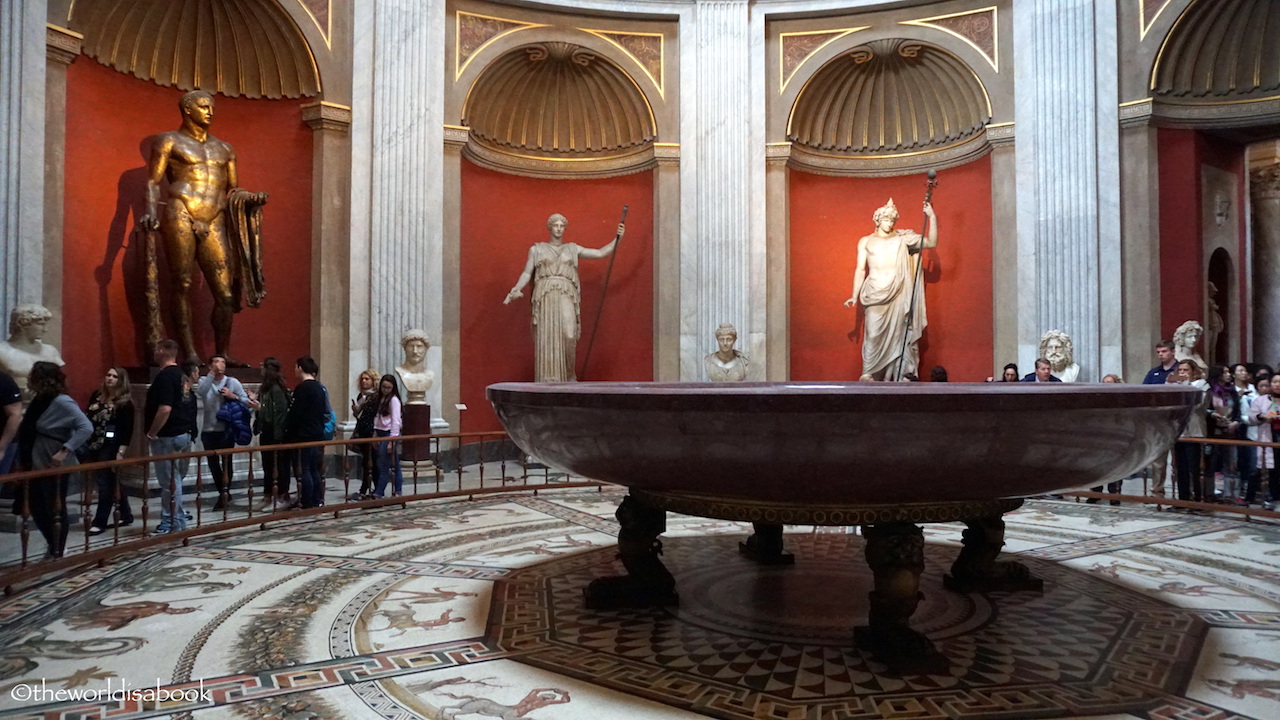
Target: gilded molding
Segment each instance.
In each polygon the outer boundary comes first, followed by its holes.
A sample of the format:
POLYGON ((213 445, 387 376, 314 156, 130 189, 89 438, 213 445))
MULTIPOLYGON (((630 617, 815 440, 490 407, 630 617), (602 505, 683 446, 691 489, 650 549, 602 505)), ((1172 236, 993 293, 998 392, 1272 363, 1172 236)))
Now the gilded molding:
POLYGON ((769 164, 785 164, 790 160, 791 154, 791 142, 776 142, 766 144, 766 162, 769 164))
POLYGON ((785 33, 779 33, 779 60, 778 93, 783 93, 800 68, 807 60, 832 43, 850 34, 869 28, 871 26, 859 26, 859 27, 785 33))
POLYGON ((1140 40, 1145 40, 1147 34, 1163 10, 1170 4, 1171 0, 1138 0, 1139 12, 1140 40))
POLYGON ((1021 507, 1024 501, 1020 498, 974 501, 918 503, 903 503, 888 505, 846 503, 838 504, 793 504, 707 496, 683 493, 648 490, 632 487, 628 491, 636 501, 659 510, 711 518, 742 522, 760 522, 789 525, 845 526, 908 522, 913 523, 953 522, 998 516, 1021 507))
POLYGON ((930 169, 938 170, 963 165, 989 153, 993 146, 985 131, 972 138, 948 147, 925 151, 876 156, 872 155, 857 156, 837 155, 817 153, 800 144, 792 144, 788 167, 815 174, 840 177, 880 177, 920 173, 930 169))
POLYGON ((316 25, 327 47, 331 48, 332 26, 332 0, 297 0, 299 4, 316 25))
POLYGON ((657 87, 660 96, 665 98, 665 38, 664 33, 631 32, 578 28, 582 31, 598 37, 617 47, 620 51, 637 64, 657 87))
POLYGON ((1244 100, 1202 103, 1175 103, 1160 101, 1154 102, 1152 116, 1159 119, 1162 126, 1188 128, 1231 127, 1242 127, 1280 123, 1280 96, 1250 100, 1244 100))
POLYGON ((993 148, 1012 144, 1015 142, 1015 125, 1012 121, 1007 123, 993 124, 987 125, 985 130, 987 140, 993 148))
POLYGON ((348 106, 322 101, 317 101, 300 107, 302 121, 314 130, 333 130, 343 132, 348 132, 352 121, 352 110, 348 106))
POLYGON ((900 22, 899 24, 931 28, 947 33, 961 40, 980 53, 996 72, 999 73, 999 27, 998 8, 994 6, 984 8, 900 22))
POLYGON ((81 55, 84 36, 80 33, 52 24, 46 24, 46 53, 47 59, 68 65, 81 55))
POLYGON ((545 24, 530 23, 457 10, 455 14, 455 81, 461 76, 475 56, 487 46, 501 38, 516 32, 546 26, 545 24))
POLYGON ((633 174, 651 169, 658 164, 655 158, 655 148, 651 144, 638 151, 626 155, 596 158, 590 157, 575 157, 553 158, 516 154, 487 147, 472 137, 463 145, 462 154, 479 166, 509 174, 536 178, 557 179, 578 179, 603 178, 633 174))
POLYGON ((658 143, 656 142, 652 144, 654 160, 659 165, 673 165, 679 163, 680 155, 680 145, 677 143, 658 143))

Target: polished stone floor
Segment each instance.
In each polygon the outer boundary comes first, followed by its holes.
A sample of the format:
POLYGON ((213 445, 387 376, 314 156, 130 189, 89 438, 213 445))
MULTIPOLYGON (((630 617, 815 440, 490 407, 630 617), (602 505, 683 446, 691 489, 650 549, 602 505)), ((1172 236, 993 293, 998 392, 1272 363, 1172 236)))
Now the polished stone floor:
POLYGON ((589 720, 685 718, 1280 718, 1280 528, 1255 522, 1059 501, 1032 501, 1008 517, 1008 547, 1046 581, 1043 593, 955 594, 942 589, 941 576, 957 552, 959 525, 926 525, 925 597, 914 620, 952 661, 944 675, 896 676, 851 646, 851 628, 865 619, 869 575, 855 528, 787 528, 794 567, 758 567, 737 555, 742 524, 670 515, 663 559, 678 579, 680 607, 662 610, 587 611, 581 590, 592 578, 619 570, 613 549, 619 491, 554 490, 366 511, 215 536, 75 574, 0 601, 0 715, 24 718, 389 718, 589 720), (156 683, 173 697, 158 707, 152 702, 156 683), (133 704, 118 702, 122 687, 136 692, 133 704))

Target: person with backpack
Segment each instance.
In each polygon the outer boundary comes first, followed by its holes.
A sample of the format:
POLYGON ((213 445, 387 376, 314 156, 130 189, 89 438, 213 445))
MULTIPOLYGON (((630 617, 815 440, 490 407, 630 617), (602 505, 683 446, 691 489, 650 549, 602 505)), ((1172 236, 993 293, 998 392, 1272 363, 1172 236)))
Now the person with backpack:
MULTIPOLYGON (((247 397, 240 381, 226 374, 227 361, 224 355, 213 355, 209 361, 209 372, 198 380, 196 393, 203 403, 202 431, 200 437, 204 450, 218 450, 235 447, 235 440, 228 437, 226 422, 219 417, 219 413, 228 402, 246 403, 247 397)), ((229 489, 231 470, 231 456, 211 454, 207 458, 208 466, 218 492, 218 498, 212 508, 216 511, 224 509, 229 499, 229 489)))
POLYGON ((285 442, 284 424, 290 401, 290 394, 285 384, 279 359, 267 356, 262 363, 263 379, 256 396, 250 396, 249 406, 256 411, 254 430, 259 435, 263 475, 263 501, 259 511, 265 511, 280 507, 286 508, 290 506, 289 488, 293 452, 265 449, 285 442))

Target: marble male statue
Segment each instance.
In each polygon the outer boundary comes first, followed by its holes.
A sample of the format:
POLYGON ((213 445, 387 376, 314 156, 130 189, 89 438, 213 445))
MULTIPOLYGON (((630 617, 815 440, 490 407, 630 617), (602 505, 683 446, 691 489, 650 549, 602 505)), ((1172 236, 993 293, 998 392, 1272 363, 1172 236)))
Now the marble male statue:
POLYGON ((1077 380, 1080 368, 1074 361, 1074 355, 1073 342, 1067 334, 1060 330, 1050 330, 1042 336, 1039 345, 1039 356, 1048 360, 1050 364, 1051 373, 1063 382, 1069 383, 1077 380))
POLYGON ((425 362, 430 343, 427 334, 419 329, 410 329, 402 335, 401 344, 405 356, 403 364, 395 367, 400 383, 406 394, 406 404, 426 404, 426 394, 433 384, 434 372, 427 368, 425 362))
POLYGON ((851 296, 844 304, 851 309, 860 302, 864 308, 863 364, 861 374, 870 375, 877 380, 896 380, 905 375, 918 373, 919 343, 927 322, 923 287, 915 287, 918 276, 916 270, 922 249, 937 247, 938 223, 931 203, 924 203, 923 209, 928 219, 927 238, 911 230, 894 230, 900 214, 891 198, 888 203, 876 211, 873 218, 876 230, 858 240, 857 261, 851 296))
MULTIPOLYGON (((198 357, 192 328, 190 292, 197 267, 201 271, 213 295, 212 321, 215 354, 228 355, 234 313, 240 312, 242 291, 250 307, 258 307, 265 294, 262 271, 261 244, 261 206, 267 202, 267 193, 250 193, 239 188, 236 155, 231 145, 212 136, 209 131, 214 115, 214 99, 209 93, 197 90, 184 94, 179 102, 182 118, 181 128, 156 135, 151 146, 146 191, 146 210, 139 223, 144 231, 159 231, 163 238, 174 295, 172 300, 177 338, 188 358, 198 357)), ((158 308, 159 299, 149 290, 148 304, 158 308)))
POLYGON ((748 358, 734 348, 738 335, 735 327, 729 323, 721 323, 715 331, 718 350, 704 357, 704 372, 710 382, 727 382, 742 381, 746 379, 748 368, 748 358))
POLYGON ((614 240, 599 249, 586 248, 563 240, 568 220, 557 212, 548 218, 549 241, 535 244, 530 248, 524 268, 516 283, 503 301, 504 305, 523 296, 523 288, 532 280, 534 284, 532 306, 536 382, 576 382, 575 360, 577 343, 580 337, 580 291, 577 267, 579 258, 602 259, 611 255, 625 231, 625 225, 620 223, 614 240))
POLYGON ((27 378, 35 362, 42 361, 51 362, 60 366, 65 365, 57 348, 42 341, 52 314, 46 307, 34 304, 20 304, 11 311, 8 340, 0 342, 0 370, 10 375, 25 394, 27 390, 27 378))
POLYGON ((1198 321, 1191 320, 1185 322, 1177 328, 1172 337, 1175 347, 1175 359, 1179 361, 1184 360, 1190 360, 1200 367, 1202 371, 1207 371, 1207 365, 1203 358, 1195 350, 1204 332, 1202 325, 1198 321))

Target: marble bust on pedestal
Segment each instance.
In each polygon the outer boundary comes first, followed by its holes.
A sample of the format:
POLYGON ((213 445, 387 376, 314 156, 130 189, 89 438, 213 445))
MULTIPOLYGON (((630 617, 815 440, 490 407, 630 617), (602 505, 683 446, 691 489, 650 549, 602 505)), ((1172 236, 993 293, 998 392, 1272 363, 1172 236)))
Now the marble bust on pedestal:
POLYGON ((718 351, 704 356, 704 370, 709 381, 715 382, 742 381, 746 379, 748 367, 748 358, 733 347, 737 339, 737 330, 732 324, 723 323, 715 330, 715 336, 718 346, 718 351))
POLYGON ((1074 353, 1073 342, 1069 335, 1060 330, 1050 330, 1042 336, 1039 345, 1039 356, 1049 361, 1051 373, 1063 382, 1075 382, 1078 377, 1080 368, 1074 361, 1074 353))
POLYGON ((1172 338, 1175 346, 1175 360, 1191 360, 1203 371, 1207 371, 1207 365, 1204 359, 1197 353, 1195 349, 1204 333, 1203 327, 1198 321, 1191 320, 1183 323, 1174 333, 1172 338))
POLYGON ((40 361, 52 362, 60 366, 64 365, 58 349, 42 341, 52 314, 46 307, 34 304, 20 304, 11 311, 8 340, 0 342, 0 371, 8 372, 25 394, 27 387, 27 378, 34 363, 40 361))
POLYGON ((406 396, 405 404, 427 404, 426 395, 434 382, 434 373, 426 367, 426 358, 430 343, 427 334, 419 329, 410 329, 402 336, 401 343, 405 356, 404 363, 395 368, 400 384, 404 388, 406 396))

